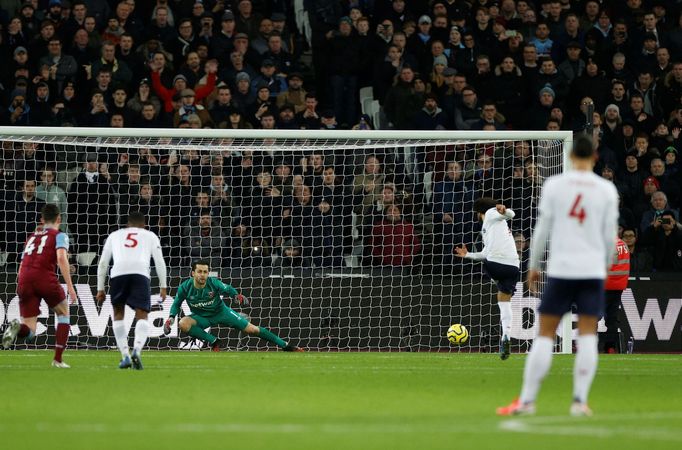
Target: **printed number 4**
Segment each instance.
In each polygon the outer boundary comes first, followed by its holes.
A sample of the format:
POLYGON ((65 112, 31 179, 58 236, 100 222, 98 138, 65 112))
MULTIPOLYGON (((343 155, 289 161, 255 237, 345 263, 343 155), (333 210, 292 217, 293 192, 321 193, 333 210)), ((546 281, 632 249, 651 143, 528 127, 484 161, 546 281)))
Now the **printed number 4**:
MULTIPOLYGON (((27 255, 31 255, 35 249, 36 248, 34 244, 35 240, 35 236, 32 236, 27 243, 24 252, 27 255)), ((36 253, 41 255, 46 244, 48 236, 46 235, 45 235, 41 237, 41 240, 36 253)))
POLYGON ((129 233, 126 237, 126 242, 124 246, 127 248, 134 248, 138 245, 138 241, 134 238, 136 237, 138 233, 129 233))
POLYGON ((578 194, 574 202, 568 217, 576 218, 582 225, 586 217, 585 209, 581 206, 582 194, 578 194))

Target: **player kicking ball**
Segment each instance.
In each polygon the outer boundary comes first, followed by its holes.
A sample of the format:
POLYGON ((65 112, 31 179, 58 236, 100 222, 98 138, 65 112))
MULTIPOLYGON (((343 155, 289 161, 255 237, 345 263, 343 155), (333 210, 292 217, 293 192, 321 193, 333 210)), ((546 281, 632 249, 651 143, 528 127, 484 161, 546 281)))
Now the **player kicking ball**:
POLYGON ((166 275, 166 267, 159 238, 155 233, 145 229, 145 216, 138 211, 134 211, 129 214, 126 227, 111 233, 106 240, 99 263, 96 300, 101 303, 105 300, 105 282, 111 259, 113 258, 113 264, 110 275, 110 293, 114 314, 113 329, 117 345, 122 357, 118 368, 125 369, 131 368, 142 371, 141 353, 149 334, 148 314, 151 309, 150 268, 150 260, 153 258, 159 282, 161 300, 165 299, 167 290, 166 275), (135 326, 133 351, 131 356, 129 349, 128 338, 124 318, 126 304, 134 309, 137 321, 135 326))
POLYGON ((59 231, 61 220, 59 208, 51 203, 41 209, 41 225, 27 240, 22 255, 22 261, 19 267, 17 289, 21 320, 13 320, 3 334, 2 345, 7 350, 17 338, 21 338, 26 342, 30 342, 36 335, 37 317, 40 313, 40 303, 43 298, 48 306, 53 309, 57 317, 57 324, 54 359, 51 366, 58 368, 71 368, 62 359, 70 329, 69 305, 56 274, 56 267, 58 267, 66 283, 69 298, 73 304, 77 298, 70 274, 68 258, 69 239, 65 233, 59 231))
POLYGON ((479 220, 483 222, 482 227, 482 232, 484 246, 481 252, 475 253, 469 252, 465 246, 455 248, 455 253, 459 257, 483 262, 484 270, 488 276, 496 282, 498 290, 497 297, 501 323, 502 334, 500 344, 500 358, 505 361, 510 355, 510 337, 512 317, 512 313, 510 300, 514 293, 520 274, 519 267, 520 263, 513 236, 507 224, 507 220, 514 218, 516 213, 488 197, 483 197, 475 201, 473 208, 479 220))
POLYGON ((184 281, 180 285, 171 307, 170 314, 164 325, 164 334, 169 335, 177 315, 180 311, 182 303, 186 301, 192 314, 184 317, 179 322, 179 328, 184 332, 207 343, 213 351, 220 351, 220 343, 217 337, 205 331, 206 328, 218 325, 225 325, 239 330, 251 336, 257 336, 280 347, 283 351, 298 352, 303 352, 303 349, 289 344, 266 328, 253 325, 246 319, 225 304, 220 296, 228 296, 243 304, 247 300, 234 287, 225 284, 217 278, 209 277, 209 265, 207 261, 200 260, 192 264, 191 278, 184 281))
POLYGON ((530 292, 537 292, 537 284, 540 278, 540 264, 545 252, 547 238, 551 237, 547 267, 547 284, 541 298, 538 317, 540 329, 525 363, 521 397, 509 405, 497 409, 497 415, 518 415, 535 413, 535 401, 542 382, 550 369, 556 329, 562 316, 570 311, 574 303, 578 313, 578 335, 573 377, 573 401, 569 411, 572 416, 591 416, 592 412, 587 403, 589 391, 596 372, 598 358, 597 321, 603 315, 605 299, 604 280, 615 249, 618 225, 618 194, 612 182, 605 180, 593 172, 596 157, 592 142, 589 138, 581 137, 576 140, 570 156, 574 170, 546 179, 538 208, 539 216, 532 240, 528 279, 530 292))

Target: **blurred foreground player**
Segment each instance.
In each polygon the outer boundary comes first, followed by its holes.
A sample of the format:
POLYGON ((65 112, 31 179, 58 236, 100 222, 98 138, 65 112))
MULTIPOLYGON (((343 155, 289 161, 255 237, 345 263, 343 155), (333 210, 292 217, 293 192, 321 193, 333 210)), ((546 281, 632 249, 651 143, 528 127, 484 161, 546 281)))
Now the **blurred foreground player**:
POLYGON ((576 304, 578 317, 577 351, 574 366, 573 401, 569 413, 574 416, 588 416, 592 414, 586 400, 597 368, 598 353, 597 322, 604 310, 604 280, 615 250, 618 222, 618 195, 614 184, 594 174, 595 154, 591 139, 580 136, 575 142, 570 157, 573 170, 551 177, 545 182, 538 209, 539 216, 532 241, 528 281, 531 291, 537 292, 537 284, 540 278, 540 263, 545 253, 547 239, 551 237, 546 271, 548 278, 539 309, 539 333, 526 360, 521 397, 508 406, 497 409, 498 415, 535 414, 535 401, 542 382, 550 368, 556 330, 562 316, 576 304))
POLYGON ((225 284, 215 277, 209 277, 209 262, 200 259, 192 264, 191 277, 180 284, 167 320, 164 325, 164 334, 169 334, 176 317, 181 309, 182 303, 186 301, 192 314, 181 319, 179 323, 180 329, 191 336, 203 340, 211 347, 212 351, 220 351, 220 343, 217 337, 205 331, 209 327, 223 325, 237 329, 251 336, 257 336, 276 345, 285 351, 300 352, 305 350, 289 344, 266 328, 253 325, 244 317, 226 305, 221 297, 226 296, 234 299, 241 304, 247 302, 246 298, 230 285, 225 284))
POLYGON ((69 240, 67 235, 59 230, 61 219, 59 208, 52 204, 46 204, 41 211, 41 226, 30 236, 25 245, 18 274, 18 292, 21 321, 14 319, 3 334, 2 344, 5 349, 9 348, 17 337, 30 341, 35 336, 37 321, 37 317, 40 313, 40 303, 42 298, 57 316, 57 326, 55 342, 55 352, 52 366, 59 368, 70 368, 61 358, 68 338, 70 327, 69 305, 56 274, 56 267, 58 267, 66 283, 68 294, 72 304, 78 299, 70 275, 68 257, 69 240))
POLYGON ((117 345, 122 357, 118 368, 124 369, 131 368, 138 370, 142 370, 141 353, 149 334, 148 314, 151 309, 150 270, 150 259, 154 259, 155 268, 159 281, 161 300, 165 299, 167 290, 166 267, 159 238, 155 233, 145 229, 145 216, 137 211, 133 211, 128 215, 127 226, 110 234, 105 243, 98 267, 97 302, 105 301, 105 282, 110 261, 113 257, 113 264, 110 275, 110 295, 114 313, 113 329, 117 345), (128 338, 124 318, 126 304, 135 310, 136 325, 134 335, 134 347, 132 356, 129 351, 128 338))

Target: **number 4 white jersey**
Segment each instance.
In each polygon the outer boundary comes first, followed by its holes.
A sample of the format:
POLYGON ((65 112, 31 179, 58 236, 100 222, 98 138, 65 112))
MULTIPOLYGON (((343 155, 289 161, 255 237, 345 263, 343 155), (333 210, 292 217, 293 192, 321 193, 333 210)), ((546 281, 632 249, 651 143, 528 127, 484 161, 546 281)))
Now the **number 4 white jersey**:
POLYGON ((151 278, 150 273, 150 259, 153 257, 157 274, 161 288, 166 288, 166 266, 163 256, 160 241, 156 234, 143 228, 127 227, 118 230, 110 234, 105 243, 98 267, 98 291, 104 290, 105 279, 111 258, 113 257, 113 265, 110 276, 114 278, 121 275, 138 274, 151 278))
POLYGON ((573 171, 551 177, 544 184, 538 210, 538 219, 531 244, 530 268, 539 270, 548 237, 550 241, 547 271, 548 277, 564 279, 604 279, 615 247, 619 215, 617 190, 611 182, 603 179, 592 172, 582 171, 573 171))

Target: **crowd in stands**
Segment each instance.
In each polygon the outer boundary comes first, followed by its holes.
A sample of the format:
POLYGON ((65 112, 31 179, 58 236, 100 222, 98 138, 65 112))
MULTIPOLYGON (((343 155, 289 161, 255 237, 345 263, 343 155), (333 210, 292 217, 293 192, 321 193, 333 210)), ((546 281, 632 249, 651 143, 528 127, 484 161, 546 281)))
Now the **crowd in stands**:
MULTIPOLYGON (((682 231, 678 223, 682 177, 678 157, 682 124, 682 13, 674 0, 314 0, 152 0, 140 3, 133 0, 0 0, 0 124, 19 126, 161 127, 283 129, 386 128, 432 130, 490 130, 511 129, 592 131, 599 156, 596 172, 614 182, 621 195, 621 233, 633 252, 634 271, 682 270, 682 231), (382 106, 379 123, 361 113, 358 93, 367 86, 382 106)), ((223 265, 265 265, 278 256, 280 264, 295 266, 341 266, 360 240, 363 265, 410 266, 427 261, 452 267, 452 246, 475 239, 469 204, 482 195, 494 196, 523 212, 513 225, 522 252, 534 218, 534 201, 542 184, 536 143, 416 151, 413 163, 390 151, 361 154, 330 152, 273 157, 255 152, 200 153, 193 150, 160 154, 147 149, 91 152, 64 158, 55 148, 4 142, 2 152, 6 252, 14 254, 41 201, 55 202, 69 212, 66 224, 79 251, 96 251, 107 231, 132 208, 144 210, 152 220, 151 227, 164 237, 175 258, 206 256, 223 265), (433 191, 424 191, 425 174, 432 173, 433 191), (83 166, 77 177, 68 176, 75 163, 83 166)))

